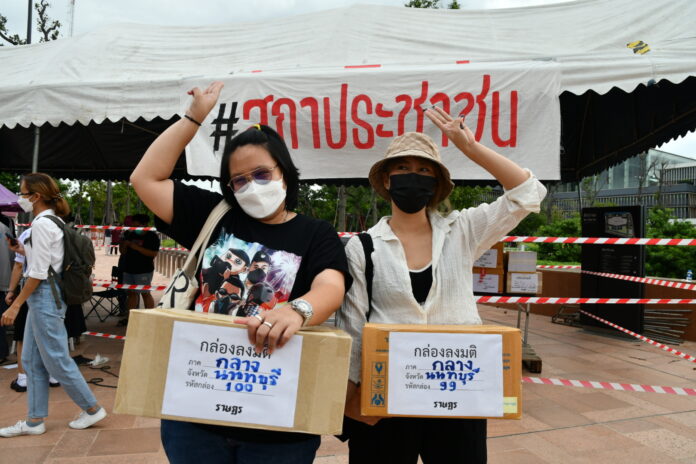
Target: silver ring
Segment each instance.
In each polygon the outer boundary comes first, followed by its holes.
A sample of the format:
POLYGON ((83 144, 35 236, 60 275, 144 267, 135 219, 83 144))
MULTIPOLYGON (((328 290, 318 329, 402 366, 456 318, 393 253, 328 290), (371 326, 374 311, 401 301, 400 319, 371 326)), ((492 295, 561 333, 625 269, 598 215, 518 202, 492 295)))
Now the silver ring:
POLYGON ((267 321, 265 321, 264 320, 263 325, 269 326, 267 327, 271 328, 273 327, 273 324, 267 321))
POLYGON ((253 314, 255 315, 251 316, 256 318, 262 323, 264 322, 264 318, 262 317, 258 314, 253 314))

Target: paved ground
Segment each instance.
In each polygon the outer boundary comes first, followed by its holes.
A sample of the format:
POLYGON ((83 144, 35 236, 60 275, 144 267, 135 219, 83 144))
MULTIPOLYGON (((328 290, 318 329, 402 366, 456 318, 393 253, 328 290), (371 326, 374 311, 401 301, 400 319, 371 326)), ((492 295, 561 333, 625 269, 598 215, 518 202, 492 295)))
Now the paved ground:
MULTIPOLYGON (((528 384, 523 386, 523 419, 518 421, 489 421, 488 435, 489 463, 665 463, 696 463, 696 402, 695 397, 528 384)), ((546 316, 532 316, 530 327, 530 342, 543 360, 543 377, 604 381, 696 388, 696 365, 641 342, 599 335, 574 328, 552 324, 546 316)), ((41 436, 0 439, 0 464, 63 463, 167 463, 159 439, 159 420, 112 414, 96 427, 82 431, 70 430, 66 424, 79 412, 62 389, 51 389, 50 416, 47 421, 47 433, 41 436)), ((9 384, 16 374, 16 370, 0 369, 0 425, 10 425, 26 415, 26 395, 10 391, 9 384)), ((109 357, 109 372, 118 374, 122 341, 90 337, 81 343, 80 348, 90 358, 98 354, 109 357)), ((321 464, 347 463, 346 447, 333 437, 325 437, 315 462, 321 464)), ((487 323, 514 325, 516 317, 512 311, 480 306, 481 313, 487 323)), ((116 326, 114 318, 102 323, 91 317, 87 322, 90 330, 123 335, 125 329, 116 326)), ((99 401, 111 410, 116 390, 102 386, 93 386, 99 401)), ((104 385, 116 385, 117 379, 109 374, 83 367, 85 379, 104 378, 104 385)), ((99 256, 97 278, 107 278, 115 258, 99 256)), ((696 343, 685 343, 681 349, 696 355, 696 343)), ((154 282, 165 282, 164 277, 158 275, 154 282)))

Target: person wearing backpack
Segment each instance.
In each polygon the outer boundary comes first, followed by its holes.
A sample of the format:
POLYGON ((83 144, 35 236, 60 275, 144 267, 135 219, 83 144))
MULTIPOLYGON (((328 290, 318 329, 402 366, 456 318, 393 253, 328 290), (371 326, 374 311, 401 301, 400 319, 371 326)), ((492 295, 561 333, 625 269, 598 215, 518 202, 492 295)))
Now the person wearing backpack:
POLYGON ((355 281, 336 316, 337 325, 353 337, 343 437, 348 439, 350 463, 416 464, 420 457, 424 464, 451 462, 483 463, 487 461, 487 425, 485 419, 391 417, 385 418, 361 416, 360 395, 362 332, 365 322, 389 324, 450 324, 477 325, 482 323, 472 291, 472 263, 531 212, 538 212, 547 190, 532 174, 507 158, 480 144, 460 117, 452 117, 439 107, 426 109, 425 114, 465 156, 489 172, 505 189, 505 193, 492 203, 441 215, 436 209, 447 199, 454 186, 434 141, 425 134, 410 131, 394 139, 388 148, 384 158, 375 163, 369 172, 369 180, 376 193, 391 203, 392 215, 384 217, 364 234, 351 238, 346 246, 349 268, 355 281))
POLYGON ((20 182, 19 203, 23 210, 34 214, 30 236, 23 245, 16 242, 9 243, 12 250, 26 256, 24 275, 25 282, 20 293, 14 299, 0 319, 1 325, 9 325, 13 323, 22 304, 26 301, 29 307, 25 329, 22 359, 27 376, 28 396, 28 416, 14 425, 0 429, 0 437, 13 437, 21 435, 38 435, 46 432, 44 421, 48 414, 48 376, 52 376, 60 382, 68 395, 82 410, 79 416, 68 424, 72 429, 84 429, 93 425, 106 417, 107 413, 98 403, 77 366, 70 357, 64 320, 67 307, 65 303, 83 299, 88 292, 84 287, 83 278, 90 261, 94 256, 75 232, 55 216, 66 216, 69 212, 69 206, 62 196, 54 179, 44 173, 32 173, 22 177, 20 182))

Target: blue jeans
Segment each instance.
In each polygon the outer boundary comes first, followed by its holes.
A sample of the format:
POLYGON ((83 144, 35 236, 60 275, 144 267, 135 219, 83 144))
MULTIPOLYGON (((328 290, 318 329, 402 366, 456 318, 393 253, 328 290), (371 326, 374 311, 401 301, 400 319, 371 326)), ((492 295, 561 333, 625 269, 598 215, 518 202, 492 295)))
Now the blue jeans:
POLYGON ((44 280, 28 298, 29 309, 25 328, 22 360, 27 376, 29 418, 45 418, 48 414, 49 375, 55 378, 74 402, 84 411, 97 405, 97 400, 89 388, 77 365, 69 355, 67 336, 64 319, 67 308, 63 300, 58 308, 48 282, 44 280))
POLYGON ((193 423, 168 420, 162 419, 161 424, 161 438, 167 456, 171 464, 196 464, 200 463, 211 464, 312 464, 321 440, 319 436, 304 441, 285 443, 261 443, 237 441, 231 438, 216 433, 199 424, 193 423))
MULTIPOLYGON (((125 272, 123 272, 122 283, 126 285, 151 285, 152 280, 154 272, 136 274, 125 272)), ((150 290, 128 290, 129 292, 144 293, 150 292, 150 290)))

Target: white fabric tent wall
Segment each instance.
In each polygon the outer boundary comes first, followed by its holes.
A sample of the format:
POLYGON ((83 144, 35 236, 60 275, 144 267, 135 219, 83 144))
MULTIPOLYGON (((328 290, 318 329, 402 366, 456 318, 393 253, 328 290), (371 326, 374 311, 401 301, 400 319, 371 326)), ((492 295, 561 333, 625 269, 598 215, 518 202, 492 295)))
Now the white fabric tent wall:
POLYGON ((78 36, 42 44, 0 48, 0 125, 6 127, 95 121, 160 117, 167 118, 179 113, 179 83, 186 78, 215 78, 254 71, 311 73, 342 69, 346 65, 379 64, 383 67, 419 64, 426 75, 428 66, 466 60, 477 63, 491 61, 555 60, 561 66, 561 90, 581 94, 589 90, 602 94, 615 86, 628 92, 650 80, 666 79, 677 83, 696 73, 696 2, 689 0, 581 0, 554 5, 496 10, 428 10, 362 5, 258 23, 234 24, 211 27, 167 27, 119 24, 78 36), (641 40, 648 44, 650 52, 637 55, 625 44, 641 40))

